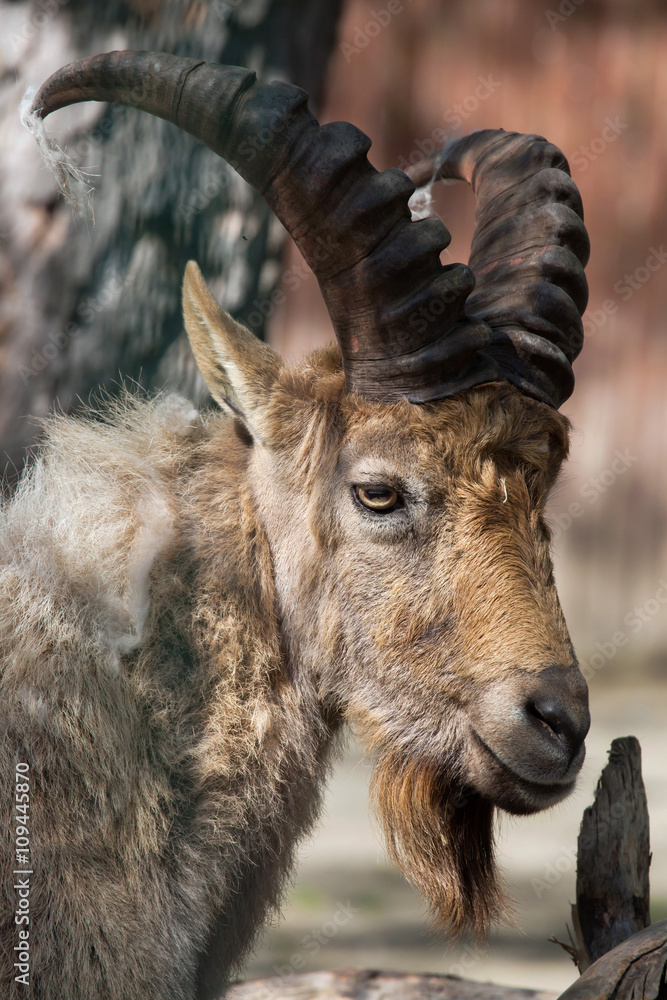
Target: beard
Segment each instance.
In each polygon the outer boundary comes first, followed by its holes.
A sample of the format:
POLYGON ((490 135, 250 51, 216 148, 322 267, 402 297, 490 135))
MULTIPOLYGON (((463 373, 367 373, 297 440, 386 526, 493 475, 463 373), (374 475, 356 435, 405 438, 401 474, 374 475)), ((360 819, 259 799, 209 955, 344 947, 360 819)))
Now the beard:
POLYGON ((406 751, 386 750, 380 752, 371 785, 371 794, 390 857, 428 903, 437 929, 456 937, 469 930, 476 940, 486 940, 492 923, 510 917, 505 894, 497 875, 494 853, 494 805, 425 757, 411 756, 406 751))

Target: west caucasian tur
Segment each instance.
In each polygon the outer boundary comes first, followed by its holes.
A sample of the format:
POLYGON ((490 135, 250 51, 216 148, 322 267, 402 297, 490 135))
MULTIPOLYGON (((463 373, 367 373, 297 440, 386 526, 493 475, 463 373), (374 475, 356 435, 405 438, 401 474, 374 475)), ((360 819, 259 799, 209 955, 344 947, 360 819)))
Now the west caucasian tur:
POLYGON ((199 413, 180 396, 120 400, 96 417, 53 416, 39 455, 2 511, 0 527, 2 954, 29 955, 30 994, 4 962, 0 995, 48 1000, 201 1000, 218 996, 279 901, 299 840, 315 820, 337 736, 349 723, 375 761, 373 795, 389 851, 444 929, 485 931, 504 912, 493 849, 494 809, 527 814, 558 802, 571 791, 582 763, 588 722, 587 695, 555 591, 543 506, 568 450, 568 422, 557 410, 574 388, 571 363, 581 347, 588 245, 580 199, 562 153, 542 138, 489 130, 456 140, 414 173, 420 184, 435 177, 466 179, 477 193, 477 222, 469 266, 439 262, 450 235, 436 217, 413 222, 408 204, 415 183, 397 168, 378 173, 366 160, 371 141, 350 123, 317 124, 303 91, 285 83, 260 84, 250 71, 162 54, 117 52, 82 60, 56 73, 35 96, 26 121, 37 132, 47 114, 76 101, 117 101, 166 118, 206 143, 264 195, 317 275, 338 342, 293 366, 235 322, 213 299, 195 263, 186 268, 183 295, 185 322, 197 364, 219 409, 199 413), (18 816, 29 833, 29 876, 15 854, 18 816), (20 878, 29 883, 29 921, 18 922, 20 878))

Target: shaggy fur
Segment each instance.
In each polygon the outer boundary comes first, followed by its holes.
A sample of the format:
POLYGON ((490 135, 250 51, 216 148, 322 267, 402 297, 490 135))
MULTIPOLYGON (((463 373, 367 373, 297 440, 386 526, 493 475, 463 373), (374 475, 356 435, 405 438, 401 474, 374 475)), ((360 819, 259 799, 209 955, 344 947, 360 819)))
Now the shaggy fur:
MULTIPOLYGON (((218 996, 279 899, 299 839, 315 820, 332 747, 343 720, 351 723, 376 759, 375 795, 392 856, 428 899, 441 926, 484 932, 503 908, 493 864, 492 819, 494 805, 525 813, 558 800, 571 789, 580 760, 560 773, 537 744, 518 747, 510 712, 556 663, 571 673, 573 696, 584 697, 552 580, 543 503, 567 449, 567 423, 560 415, 500 382, 425 406, 372 402, 346 393, 338 351, 332 347, 293 369, 219 313, 191 271, 184 302, 193 347, 211 390, 233 413, 198 414, 178 396, 125 400, 98 416, 51 418, 40 455, 3 511, 0 526, 0 817, 3 887, 0 933, 5 956, 14 947, 13 785, 16 762, 30 765, 31 893, 31 995, 38 1000, 182 1000, 218 996), (354 500, 354 483, 390 482, 405 498, 400 510, 378 518, 354 500)), ((3 962, 0 991, 8 999, 26 995, 3 962)))

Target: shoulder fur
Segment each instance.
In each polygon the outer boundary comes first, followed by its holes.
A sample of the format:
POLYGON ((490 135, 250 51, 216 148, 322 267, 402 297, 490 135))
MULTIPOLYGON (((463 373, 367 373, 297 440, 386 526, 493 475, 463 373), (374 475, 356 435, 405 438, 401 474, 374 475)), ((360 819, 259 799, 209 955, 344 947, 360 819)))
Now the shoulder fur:
POLYGON ((0 512, 0 618, 13 606, 12 621, 16 627, 16 604, 21 604, 26 636, 62 639, 70 621, 84 626, 101 653, 106 652, 111 666, 140 643, 148 606, 148 584, 152 567, 175 543, 174 492, 168 487, 196 445, 207 435, 206 422, 188 401, 174 393, 146 401, 127 396, 108 405, 103 413, 82 417, 52 416, 46 421, 44 442, 35 462, 23 478, 12 500, 0 512))

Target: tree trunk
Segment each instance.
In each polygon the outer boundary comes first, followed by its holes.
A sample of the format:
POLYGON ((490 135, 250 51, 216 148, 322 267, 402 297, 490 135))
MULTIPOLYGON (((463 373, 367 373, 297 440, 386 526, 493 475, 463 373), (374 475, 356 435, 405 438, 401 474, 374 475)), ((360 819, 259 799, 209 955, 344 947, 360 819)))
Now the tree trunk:
POLYGON ((0 85, 2 142, 0 161, 0 467, 8 463, 10 479, 39 432, 34 418, 49 413, 55 400, 66 412, 100 386, 114 395, 125 378, 146 388, 176 387, 196 400, 206 395, 183 333, 179 289, 186 260, 195 257, 223 305, 262 337, 279 271, 285 232, 261 200, 225 163, 193 138, 160 119, 115 105, 86 104, 55 114, 45 125, 81 166, 93 173, 95 222, 73 218, 41 160, 35 142, 19 123, 17 103, 28 85, 39 86, 49 74, 72 59, 115 48, 155 49, 253 68, 266 79, 285 78, 307 89, 315 103, 321 97, 326 63, 334 41, 341 0, 129 0, 37 0, 27 3, 0 0, 0 10, 9 58, 0 85))

